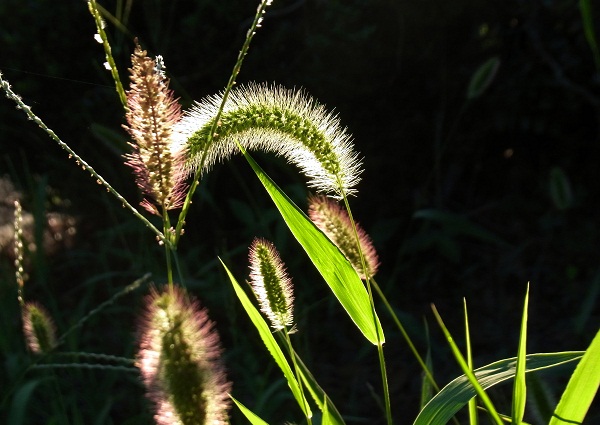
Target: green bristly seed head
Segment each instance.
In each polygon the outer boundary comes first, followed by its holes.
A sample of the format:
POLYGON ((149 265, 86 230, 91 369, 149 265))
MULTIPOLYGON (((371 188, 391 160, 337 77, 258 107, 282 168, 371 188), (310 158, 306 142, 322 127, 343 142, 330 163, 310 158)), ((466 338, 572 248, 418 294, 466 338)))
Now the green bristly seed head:
POLYGON ((291 281, 287 275, 284 265, 277 251, 272 243, 263 239, 256 238, 253 242, 250 248, 249 258, 251 271, 250 276, 253 289, 259 301, 261 309, 270 320, 273 328, 277 330, 292 326, 293 322, 293 298, 291 281))
POLYGON ((367 276, 372 277, 376 274, 379 266, 378 256, 371 240, 367 233, 356 222, 356 231, 358 235, 359 245, 357 243, 352 224, 347 212, 334 201, 322 196, 314 196, 309 198, 309 204, 308 215, 315 224, 340 250, 343 253, 362 279, 366 279, 367 276), (365 261, 366 271, 364 268, 361 259, 361 250, 365 261))
POLYGON ((222 96, 214 96, 205 99, 187 112, 177 126, 174 137, 186 152, 187 169, 206 172, 219 162, 228 158, 239 150, 237 143, 249 150, 261 150, 282 156, 298 166, 309 179, 309 185, 319 191, 339 197, 354 192, 354 186, 358 183, 361 165, 353 149, 350 135, 340 126, 339 119, 302 92, 264 85, 250 85, 232 91, 219 118, 212 140, 209 136, 222 100, 222 96))
POLYGON ((174 323, 170 331, 163 336, 161 357, 164 379, 168 386, 167 391, 170 395, 175 411, 179 413, 179 418, 184 425, 202 425, 206 423, 206 407, 207 403, 203 389, 206 378, 191 357, 190 348, 186 341, 181 329, 181 323, 174 323))
POLYGON ((23 307, 23 324, 26 341, 29 348, 33 353, 40 354, 48 353, 56 346, 55 326, 50 316, 44 308, 36 303, 32 302, 28 302, 23 307))
POLYGON ((140 370, 150 398, 155 404, 155 420, 160 425, 180 424, 185 425, 218 425, 225 424, 227 420, 228 398, 227 394, 231 385, 226 381, 220 356, 221 352, 218 337, 205 310, 200 309, 198 302, 190 298, 184 290, 176 286, 171 288, 167 287, 159 294, 155 289, 147 299, 147 309, 141 325, 140 348, 137 357, 137 363, 140 370))

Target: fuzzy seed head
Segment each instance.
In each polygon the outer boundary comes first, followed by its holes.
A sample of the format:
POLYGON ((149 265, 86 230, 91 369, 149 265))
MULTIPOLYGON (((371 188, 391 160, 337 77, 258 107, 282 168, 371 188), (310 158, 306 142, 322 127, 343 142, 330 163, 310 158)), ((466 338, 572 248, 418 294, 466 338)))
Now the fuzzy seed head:
POLYGON ((146 299, 146 309, 141 322, 137 363, 150 398, 155 404, 155 419, 158 425, 219 425, 227 423, 227 411, 229 407, 228 393, 232 386, 226 379, 221 357, 219 338, 205 310, 180 287, 175 286, 171 288, 166 287, 160 292, 154 289, 146 299))
POLYGON ((125 155, 127 165, 134 169, 138 186, 147 197, 142 204, 149 212, 160 215, 157 204, 166 210, 178 208, 182 205, 185 194, 185 178, 183 153, 177 149, 173 143, 173 128, 181 117, 181 108, 172 91, 168 89, 169 82, 164 73, 164 65, 160 57, 155 61, 148 57, 146 52, 137 44, 132 56, 131 81, 130 89, 127 93, 126 129, 132 137, 133 153, 125 155))
POLYGON ((361 165, 357 154, 353 150, 352 137, 340 124, 338 117, 301 91, 263 84, 251 84, 231 91, 218 122, 216 131, 209 144, 209 135, 223 98, 223 94, 205 98, 186 113, 177 126, 174 137, 186 152, 186 163, 189 170, 209 171, 216 163, 227 159, 234 153, 239 152, 238 142, 247 150, 260 150, 277 154, 296 164, 309 179, 309 185, 318 191, 337 197, 355 192, 354 188, 360 179, 361 165))
POLYGON ((309 201, 308 215, 315 224, 340 250, 346 257, 363 280, 368 276, 373 277, 377 272, 379 265, 378 255, 368 234, 356 222, 356 228, 360 244, 360 249, 363 254, 366 265, 366 270, 363 268, 351 221, 346 211, 335 201, 323 196, 310 196, 309 201))
POLYGON ((51 317, 43 306, 35 302, 28 302, 23 305, 22 312, 23 327, 26 342, 29 349, 35 354, 45 354, 52 350, 56 345, 56 329, 51 317))
POLYGON ((272 243, 260 238, 256 238, 251 245, 249 255, 251 285, 259 301, 261 309, 271 322, 272 327, 277 331, 293 325, 293 295, 291 279, 287 276, 287 272, 278 252, 272 243))

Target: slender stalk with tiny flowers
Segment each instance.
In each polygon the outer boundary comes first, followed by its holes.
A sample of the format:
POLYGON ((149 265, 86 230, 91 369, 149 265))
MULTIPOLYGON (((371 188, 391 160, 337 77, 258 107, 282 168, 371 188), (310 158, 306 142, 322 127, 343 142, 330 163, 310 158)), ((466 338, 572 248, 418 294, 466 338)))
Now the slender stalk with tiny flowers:
POLYGON ((45 132, 64 150, 68 153, 69 159, 74 159, 76 164, 83 170, 89 172, 91 178, 96 179, 97 183, 105 187, 107 191, 117 198, 122 205, 128 209, 152 231, 156 236, 158 240, 166 244, 171 244, 171 241, 159 230, 142 214, 134 207, 99 174, 95 170, 95 169, 76 153, 69 145, 59 138, 57 134, 44 123, 32 110, 30 106, 24 103, 21 97, 13 91, 8 81, 4 79, 0 71, 0 86, 5 93, 7 97, 16 103, 18 109, 22 110, 26 114, 27 118, 35 123, 45 132))
MULTIPOLYGON (((252 41, 258 28, 261 27, 267 7, 271 5, 273 0, 261 0, 258 6, 250 27, 247 32, 244 42, 239 52, 237 59, 224 90, 220 105, 217 111, 208 136, 207 143, 210 144, 217 129, 219 120, 228 98, 230 92, 236 83, 236 80, 239 74, 244 60, 249 50, 252 41)), ((198 186, 202 174, 197 172, 194 177, 187 194, 174 232, 175 243, 177 243, 183 232, 183 228, 188 211, 192 202, 192 198, 198 186)), ((199 169, 202 170, 204 166, 205 158, 200 159, 199 169)))
MULTIPOLYGON (((261 310, 267 317, 271 323, 272 328, 283 333, 295 371, 297 382, 302 383, 291 340, 290 333, 295 332, 293 316, 293 303, 294 299, 292 283, 278 252, 272 243, 262 238, 255 238, 249 250, 250 274, 250 280, 252 288, 259 302, 261 310)), ((300 390, 304 402, 308 403, 301 383, 300 390)), ((308 425, 312 423, 311 417, 307 413, 306 418, 308 425)), ((308 406, 305 411, 309 411, 308 406)))
POLYGON ((96 25, 97 32, 96 36, 102 44, 106 55, 106 62, 113 78, 118 96, 124 108, 128 108, 127 98, 122 84, 120 80, 119 73, 112 54, 112 50, 105 31, 104 32, 105 23, 98 9, 98 5, 95 0, 88 0, 88 8, 93 18, 96 25))
POLYGON ((26 276, 25 274, 23 262, 24 258, 23 231, 23 226, 22 207, 19 200, 14 200, 14 245, 15 263, 14 261, 15 269, 15 277, 17 284, 17 298, 22 309, 24 306, 23 290, 26 276))

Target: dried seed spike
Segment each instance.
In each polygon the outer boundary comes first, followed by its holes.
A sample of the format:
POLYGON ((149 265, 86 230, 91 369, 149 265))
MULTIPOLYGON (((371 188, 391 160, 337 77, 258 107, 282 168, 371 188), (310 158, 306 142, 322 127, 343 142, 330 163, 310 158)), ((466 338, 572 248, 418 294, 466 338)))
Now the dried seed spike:
POLYGON ((131 154, 126 155, 126 164, 134 169, 138 186, 149 199, 145 199, 141 205, 153 214, 160 215, 161 211, 152 204, 156 203, 164 210, 176 209, 182 205, 185 193, 182 152, 175 150, 172 139, 173 128, 181 116, 181 108, 172 91, 168 89, 169 82, 164 73, 164 65, 162 58, 153 61, 137 43, 132 57, 131 80, 130 89, 127 93, 128 110, 126 114, 127 125, 125 127, 133 139, 131 154))

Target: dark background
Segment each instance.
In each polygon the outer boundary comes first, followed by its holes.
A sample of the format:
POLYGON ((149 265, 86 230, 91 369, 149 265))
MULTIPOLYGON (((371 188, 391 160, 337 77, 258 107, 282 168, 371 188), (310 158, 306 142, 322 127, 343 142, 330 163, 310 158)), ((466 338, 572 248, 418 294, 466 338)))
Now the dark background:
MULTIPOLYGON (((382 263, 377 279, 422 353, 428 346, 425 327, 429 329, 434 369, 441 384, 460 374, 430 313, 434 302, 459 342, 463 342, 463 297, 467 299, 476 367, 515 355, 526 283, 531 282, 528 353, 585 349, 598 329, 600 175, 599 170, 600 74, 584 32, 577 0, 439 1, 275 0, 252 44, 238 81, 272 82, 303 89, 335 111, 353 135, 365 167, 357 198, 350 199, 354 215, 372 237, 382 263), (501 63, 490 85, 477 98, 467 99, 467 87, 480 66, 492 57, 501 63)), ((219 328, 234 395, 270 423, 301 419, 287 387, 244 315, 216 258, 221 256, 241 282, 247 278, 247 248, 255 235, 274 240, 295 282, 298 330, 293 343, 349 423, 381 423, 379 370, 375 350, 360 337, 287 230, 243 158, 238 158, 217 167, 201 182, 179 251, 187 287, 200 298, 219 328)), ((77 219, 76 237, 39 246, 30 256, 25 296, 45 304, 63 332, 89 311, 141 275, 151 271, 156 284, 164 283, 163 253, 148 230, 72 162, 61 149, 6 99, 0 99, 0 175, 9 178, 27 210, 37 219, 31 236, 40 243, 50 212, 77 219)), ((0 69, 23 99, 64 140, 135 205, 141 198, 121 155, 128 150, 123 115, 100 45, 94 39, 95 28, 84 1, 4 0, 0 3, 0 69)), ((122 18, 125 32, 109 22, 106 29, 125 85, 134 35, 152 55, 163 55, 172 87, 184 106, 224 88, 257 6, 248 0, 149 1, 133 2, 128 17, 122 14, 126 2, 101 2, 108 11, 122 18)), ((24 423, 149 424, 150 415, 136 376, 100 371, 62 370, 19 375, 29 362, 22 339, 10 249, 4 247, 0 279, 1 359, 0 390, 3 394, 1 419, 26 405, 24 423), (25 397, 27 383, 34 389, 25 397)), ((65 349, 134 356, 133 333, 144 289, 121 298, 70 338, 65 349)), ((381 309, 395 423, 411 423, 418 411, 421 371, 386 313, 381 309)), ((302 209, 307 205, 305 178, 278 158, 256 153, 257 160, 302 209)), ((564 388, 570 368, 532 380, 554 403, 564 388)), ((493 394, 503 412, 510 412, 510 384, 493 394)), ((530 396, 527 420, 538 424, 545 409, 530 396)), ((5 203, 4 223, 11 220, 10 203, 5 203)), ((233 423, 244 423, 238 412, 232 409, 233 423)), ((598 420, 597 408, 586 423, 598 420)))

